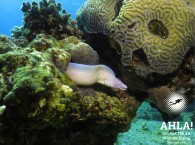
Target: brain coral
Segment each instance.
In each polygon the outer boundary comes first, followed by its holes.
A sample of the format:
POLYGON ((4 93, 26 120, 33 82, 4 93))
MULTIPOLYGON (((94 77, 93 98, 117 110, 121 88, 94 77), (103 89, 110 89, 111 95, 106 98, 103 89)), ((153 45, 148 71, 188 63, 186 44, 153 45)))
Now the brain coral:
POLYGON ((115 6, 116 2, 115 1, 117 0, 110 1, 112 0, 89 0, 84 3, 84 4, 77 12, 77 19, 80 24, 81 22, 80 26, 82 25, 87 32, 92 33, 97 33, 101 32, 103 33, 107 33, 106 31, 108 27, 108 23, 114 18, 115 14, 115 10, 113 9, 115 6))
POLYGON ((166 0, 121 0, 117 1, 101 0, 88 0, 80 10, 78 11, 77 16, 80 25, 88 32, 101 32, 110 36, 115 41, 120 45, 121 61, 124 66, 128 66, 134 63, 132 60, 134 52, 137 50, 141 50, 146 58, 147 62, 143 65, 135 64, 135 70, 139 75, 144 76, 150 73, 154 72, 162 74, 170 73, 176 70, 180 65, 185 55, 188 51, 190 46, 194 46, 195 40, 195 12, 192 4, 186 1, 182 0, 174 0, 170 1, 166 0))

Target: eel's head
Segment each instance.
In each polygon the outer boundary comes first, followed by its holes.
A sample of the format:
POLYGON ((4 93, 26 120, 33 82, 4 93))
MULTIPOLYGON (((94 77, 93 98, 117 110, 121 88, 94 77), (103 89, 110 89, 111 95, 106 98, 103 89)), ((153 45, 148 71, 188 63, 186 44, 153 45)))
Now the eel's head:
POLYGON ((115 77, 105 77, 107 78, 102 78, 98 79, 98 83, 102 84, 109 87, 122 90, 126 90, 127 88, 127 87, 122 81, 115 77))
POLYGON ((127 87, 122 81, 115 77, 115 75, 113 71, 108 67, 103 65, 99 65, 97 69, 98 79, 97 77, 97 82, 104 85, 109 87, 118 89, 122 90, 126 90, 127 88, 127 87))

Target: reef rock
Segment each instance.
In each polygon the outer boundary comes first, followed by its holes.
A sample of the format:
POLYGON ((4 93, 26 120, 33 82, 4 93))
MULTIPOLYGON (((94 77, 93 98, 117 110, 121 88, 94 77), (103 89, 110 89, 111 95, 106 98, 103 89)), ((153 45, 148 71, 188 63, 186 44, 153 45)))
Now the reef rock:
MULTIPOLYGON (((104 145, 113 144, 118 133, 127 130, 132 119, 139 105, 139 101, 136 100, 134 96, 130 96, 125 92, 114 91, 104 87, 101 91, 95 86, 91 87, 92 93, 85 94, 81 92, 78 86, 76 86, 66 74, 65 71, 70 60, 71 54, 67 51, 69 47, 59 47, 61 43, 50 36, 40 35, 40 39, 35 38, 28 47, 15 49, 15 45, 11 45, 11 48, 0 55, 0 106, 5 106, 0 116, 0 124, 1 128, 0 133, 0 145, 16 145, 27 144, 32 145, 36 144, 61 145, 100 145, 98 144, 104 145)), ((5 39, 0 39, 0 43, 4 43, 5 39)))
POLYGON ((96 51, 86 43, 83 42, 78 39, 78 38, 71 36, 66 38, 61 41, 60 40, 60 45, 61 47, 67 49, 65 50, 71 54, 71 61, 77 63, 83 64, 87 64, 92 65, 99 64, 99 57, 96 51))
POLYGON ((49 48, 51 48, 57 46, 58 41, 57 43, 57 41, 53 36, 49 35, 41 34, 37 34, 39 35, 36 35, 35 39, 32 41, 31 42, 28 46, 28 47, 33 48, 34 48, 39 51, 44 51, 48 49, 49 48))
POLYGON ((9 38, 10 37, 8 37, 4 35, 0 35, 0 54, 6 53, 6 52, 14 50, 20 48, 20 47, 14 44, 9 38))
POLYGON ((168 74, 177 70, 181 64, 186 54, 189 50, 190 46, 195 46, 195 12, 193 7, 193 3, 182 0, 174 0, 170 1, 164 0, 126 0, 124 1, 120 0, 116 1, 104 0, 89 0, 77 11, 77 18, 79 26, 89 33, 103 33, 110 36, 112 40, 118 43, 119 45, 118 51, 121 52, 121 61, 124 66, 129 66, 133 65, 137 74, 141 76, 146 76, 150 73, 168 74))

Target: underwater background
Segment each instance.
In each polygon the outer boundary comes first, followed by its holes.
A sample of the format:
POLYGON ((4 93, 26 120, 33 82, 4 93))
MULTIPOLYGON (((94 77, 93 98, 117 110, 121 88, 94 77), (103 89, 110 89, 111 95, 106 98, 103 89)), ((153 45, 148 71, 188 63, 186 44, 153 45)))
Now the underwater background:
MULTIPOLYGON (((22 5, 22 2, 33 2, 31 1, 39 2, 39 0, 16 0, 18 1, 11 0, 8 0, 4 1, 0 1, 1 10, 0 11, 0 17, 4 20, 0 22, 0 27, 1 25, 2 29, 0 29, 0 34, 4 34, 10 36, 11 32, 11 30, 13 27, 14 26, 20 26, 22 25, 22 21, 23 15, 22 11, 20 10, 22 5)), ((56 0, 56 2, 58 2, 62 3, 63 8, 69 13, 70 13, 72 18, 75 19, 76 13, 76 12, 81 6, 85 1, 86 0, 70 0, 72 1, 66 0, 56 0)))
MULTIPOLYGON (((146 20, 137 14, 144 10, 152 5, 152 1, 143 0, 143 4, 136 0, 135 7, 129 0, 123 8, 122 0, 116 2, 105 0, 92 0, 83 7, 85 0, 0 0, 0 7, 0 131, 0 145, 36 145, 40 144, 55 145, 169 145, 195 145, 195 96, 194 91, 195 80, 194 76, 195 66, 195 56, 194 52, 195 38, 195 0, 173 0, 174 4, 161 0, 159 5, 163 7, 164 3, 168 5, 167 17, 175 18, 174 25, 170 20, 166 26, 163 22, 164 13, 158 10, 145 16, 146 20), (106 72, 110 72, 118 82, 124 86, 109 85, 104 82, 92 83, 86 87, 73 81, 77 77, 68 73, 70 62, 89 65, 96 65, 103 64, 109 67, 103 68, 106 72), (178 106, 183 110, 177 114, 167 107, 167 100, 171 93, 182 94, 181 98, 186 101, 182 106, 178 106), (165 43, 170 47, 160 44, 170 36, 176 40, 171 39, 165 43), (182 19, 178 18, 177 10, 182 8, 182 19), (157 58, 152 53, 164 53, 162 61, 160 54, 157 58), (175 127, 168 129, 168 122, 175 123, 175 127), (147 24, 148 28, 140 27, 152 18, 147 24), (130 16, 138 18, 138 21, 133 21, 130 16), (39 1, 43 2, 44 8, 39 5, 39 1), (134 15, 134 8, 140 9, 134 15), (166 123, 167 127, 162 128, 163 123, 166 123), (126 23, 126 19, 132 22, 130 24, 126 23), (130 54, 133 61, 129 63, 130 54), (156 15, 160 20, 153 19, 156 15), (33 12, 33 6, 38 9, 33 12), (132 51, 131 47, 138 47, 132 51), (168 51, 169 47, 175 50, 168 51), (149 46, 155 50, 150 51, 149 46), (126 9, 129 14, 125 15, 126 9), (112 20, 117 22, 108 23, 112 20), (132 8, 130 12, 129 4, 132 8), (60 7, 57 3, 61 3, 60 7)), ((156 6, 159 0, 154 0, 156 6)))

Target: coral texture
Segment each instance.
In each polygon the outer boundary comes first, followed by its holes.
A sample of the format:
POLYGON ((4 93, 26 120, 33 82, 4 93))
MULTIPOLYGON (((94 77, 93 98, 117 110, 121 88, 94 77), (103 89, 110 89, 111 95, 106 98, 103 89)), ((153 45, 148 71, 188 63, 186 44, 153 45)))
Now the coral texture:
POLYGON ((79 42, 79 43, 73 46, 70 52, 71 56, 73 62, 84 64, 99 64, 99 58, 96 51, 93 50, 88 44, 81 42, 79 42))
POLYGON ((30 43, 27 47, 34 48, 39 51, 43 51, 42 52, 48 49, 49 48, 51 48, 57 46, 58 41, 57 43, 57 41, 53 36, 49 35, 41 34, 37 34, 39 35, 36 35, 35 39, 32 41, 30 43))
POLYGON ((80 27, 82 27, 89 33, 104 33, 110 36, 113 40, 117 42, 120 46, 119 52, 121 52, 121 63, 125 66, 135 65, 135 70, 139 75, 144 76, 150 73, 157 72, 155 73, 166 74, 171 73, 178 69, 178 68, 182 62, 184 57, 188 51, 190 46, 194 46, 195 38, 195 12, 193 8, 193 2, 192 4, 182 0, 174 0, 170 1, 164 0, 137 0, 115 1, 103 0, 105 1, 97 0, 88 0, 80 9, 77 14, 77 19, 80 27), (143 55, 141 59, 146 58, 142 64, 131 61, 137 51, 141 51, 143 55))
POLYGON ((114 8, 117 1, 103 0, 89 0, 85 2, 85 3, 77 12, 77 19, 82 27, 84 27, 85 30, 90 33, 98 33, 102 32, 103 33, 107 33, 107 31, 106 31, 110 22, 115 16, 115 12, 114 8))
POLYGON ((76 63, 85 64, 91 64, 89 65, 99 64, 99 57, 96 51, 91 47, 87 44, 78 39, 78 38, 71 36, 72 37, 68 37, 59 42, 60 47, 65 48, 67 52, 69 52, 71 55, 71 61, 76 63))
POLYGON ((6 52, 14 50, 19 48, 21 48, 10 41, 12 40, 8 39, 10 38, 4 35, 0 35, 0 54, 6 53, 6 52))
POLYGON ((30 2, 24 2, 22 7, 21 9, 24 14, 24 18, 23 19, 24 25, 21 27, 13 27, 15 28, 11 31, 12 33, 12 37, 16 39, 26 39, 30 42, 35 38, 37 34, 43 33, 51 35, 57 39, 63 39, 65 36, 70 35, 75 35, 79 36, 76 34, 80 31, 77 31, 75 26, 74 21, 71 20, 70 15, 66 11, 61 9, 61 3, 56 4, 55 0, 42 0, 38 3, 34 2, 33 1, 31 5, 30 2))

